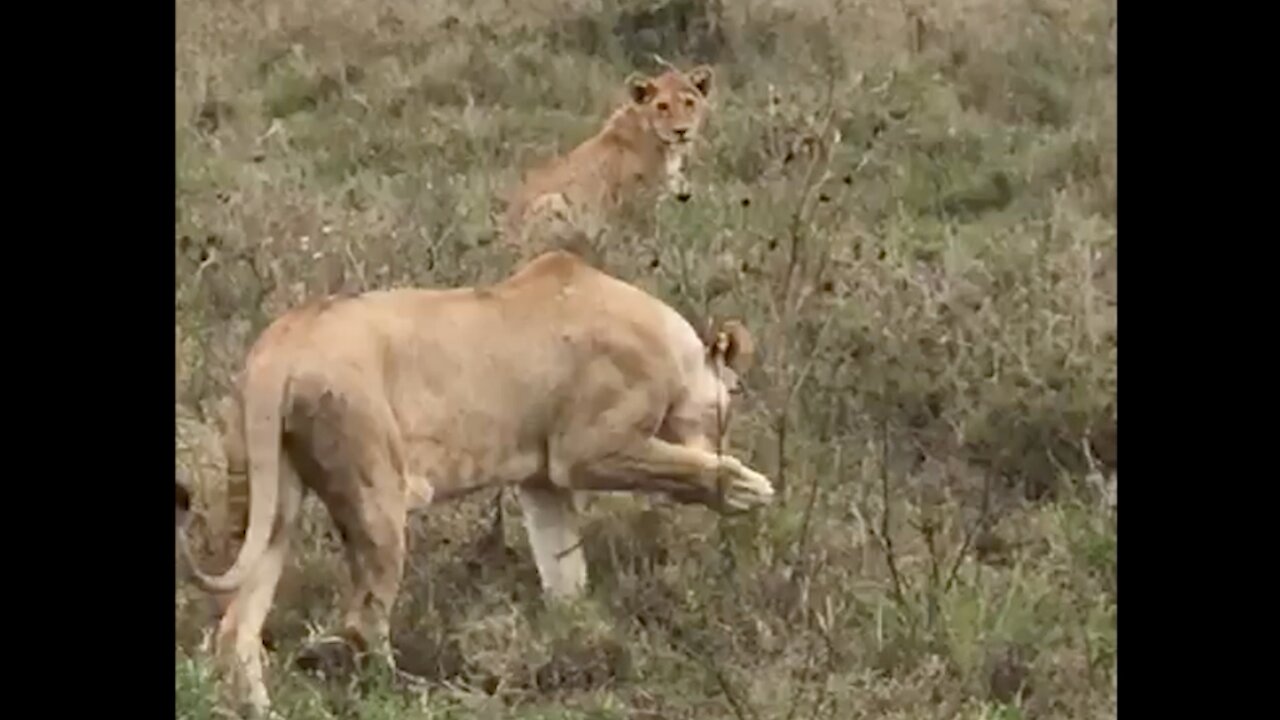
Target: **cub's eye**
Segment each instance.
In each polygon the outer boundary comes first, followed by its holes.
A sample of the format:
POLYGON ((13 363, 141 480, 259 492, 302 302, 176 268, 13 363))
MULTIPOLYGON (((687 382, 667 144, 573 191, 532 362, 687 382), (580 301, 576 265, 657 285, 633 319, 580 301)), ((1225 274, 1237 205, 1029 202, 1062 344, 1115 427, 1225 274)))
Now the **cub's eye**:
POLYGON ((685 104, 686 108, 693 108, 694 104, 695 104, 693 100, 690 98, 686 98, 685 100, 685 104))
POLYGON ((666 101, 659 101, 656 106, 658 110, 664 112, 668 110, 669 106, 666 101))

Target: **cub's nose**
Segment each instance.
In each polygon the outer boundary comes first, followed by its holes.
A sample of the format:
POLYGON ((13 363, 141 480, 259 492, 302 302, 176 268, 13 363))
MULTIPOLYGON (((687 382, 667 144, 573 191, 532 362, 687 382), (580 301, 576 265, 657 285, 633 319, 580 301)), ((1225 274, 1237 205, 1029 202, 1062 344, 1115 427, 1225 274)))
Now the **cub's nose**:
POLYGON ((676 128, 674 131, 678 139, 684 140, 688 131, 688 128, 676 128))
POLYGON ((676 194, 676 198, 681 202, 686 202, 691 199, 691 192, 685 191, 676 194))

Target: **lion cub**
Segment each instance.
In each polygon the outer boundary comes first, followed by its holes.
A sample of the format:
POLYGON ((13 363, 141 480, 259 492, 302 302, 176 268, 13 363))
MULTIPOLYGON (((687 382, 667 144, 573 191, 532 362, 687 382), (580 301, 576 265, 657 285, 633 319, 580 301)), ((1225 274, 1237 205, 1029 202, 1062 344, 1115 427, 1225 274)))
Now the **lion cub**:
POLYGON ((704 64, 685 73, 673 68, 654 78, 634 74, 627 79, 628 101, 612 113, 601 130, 565 155, 529 172, 513 197, 505 213, 503 235, 508 242, 523 250, 527 257, 563 244, 570 239, 594 241, 610 218, 629 209, 648 209, 663 190, 684 203, 693 195, 683 169, 706 118, 714 71, 704 64))

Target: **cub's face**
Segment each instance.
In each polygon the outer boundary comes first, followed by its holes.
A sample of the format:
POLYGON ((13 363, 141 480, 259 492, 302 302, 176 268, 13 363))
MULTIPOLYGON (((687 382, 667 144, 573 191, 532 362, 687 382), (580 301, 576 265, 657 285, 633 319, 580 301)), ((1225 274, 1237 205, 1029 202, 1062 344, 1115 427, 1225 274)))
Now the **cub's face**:
POLYGON ((628 80, 631 98, 642 110, 658 138, 665 144, 682 148, 695 140, 700 132, 707 113, 707 101, 712 85, 713 71, 707 66, 700 66, 686 73, 670 70, 656 77, 634 76, 628 80))

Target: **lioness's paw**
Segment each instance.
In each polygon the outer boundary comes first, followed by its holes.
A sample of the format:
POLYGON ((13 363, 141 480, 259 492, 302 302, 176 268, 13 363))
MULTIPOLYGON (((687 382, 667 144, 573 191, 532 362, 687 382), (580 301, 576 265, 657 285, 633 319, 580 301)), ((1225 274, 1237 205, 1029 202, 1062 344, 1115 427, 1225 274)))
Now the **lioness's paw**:
POLYGON ((745 510, 752 507, 769 503, 773 498, 774 490, 767 478, 759 473, 743 467, 728 489, 725 500, 730 507, 736 510, 745 510))
POLYGON ((771 499, 775 493, 774 489, 770 481, 762 474, 749 469, 744 469, 742 481, 750 491, 764 499, 771 499))
POLYGON ((329 678, 350 676, 355 670, 357 662, 355 650, 347 640, 337 637, 324 637, 301 648, 295 657, 294 664, 300 670, 329 678))

